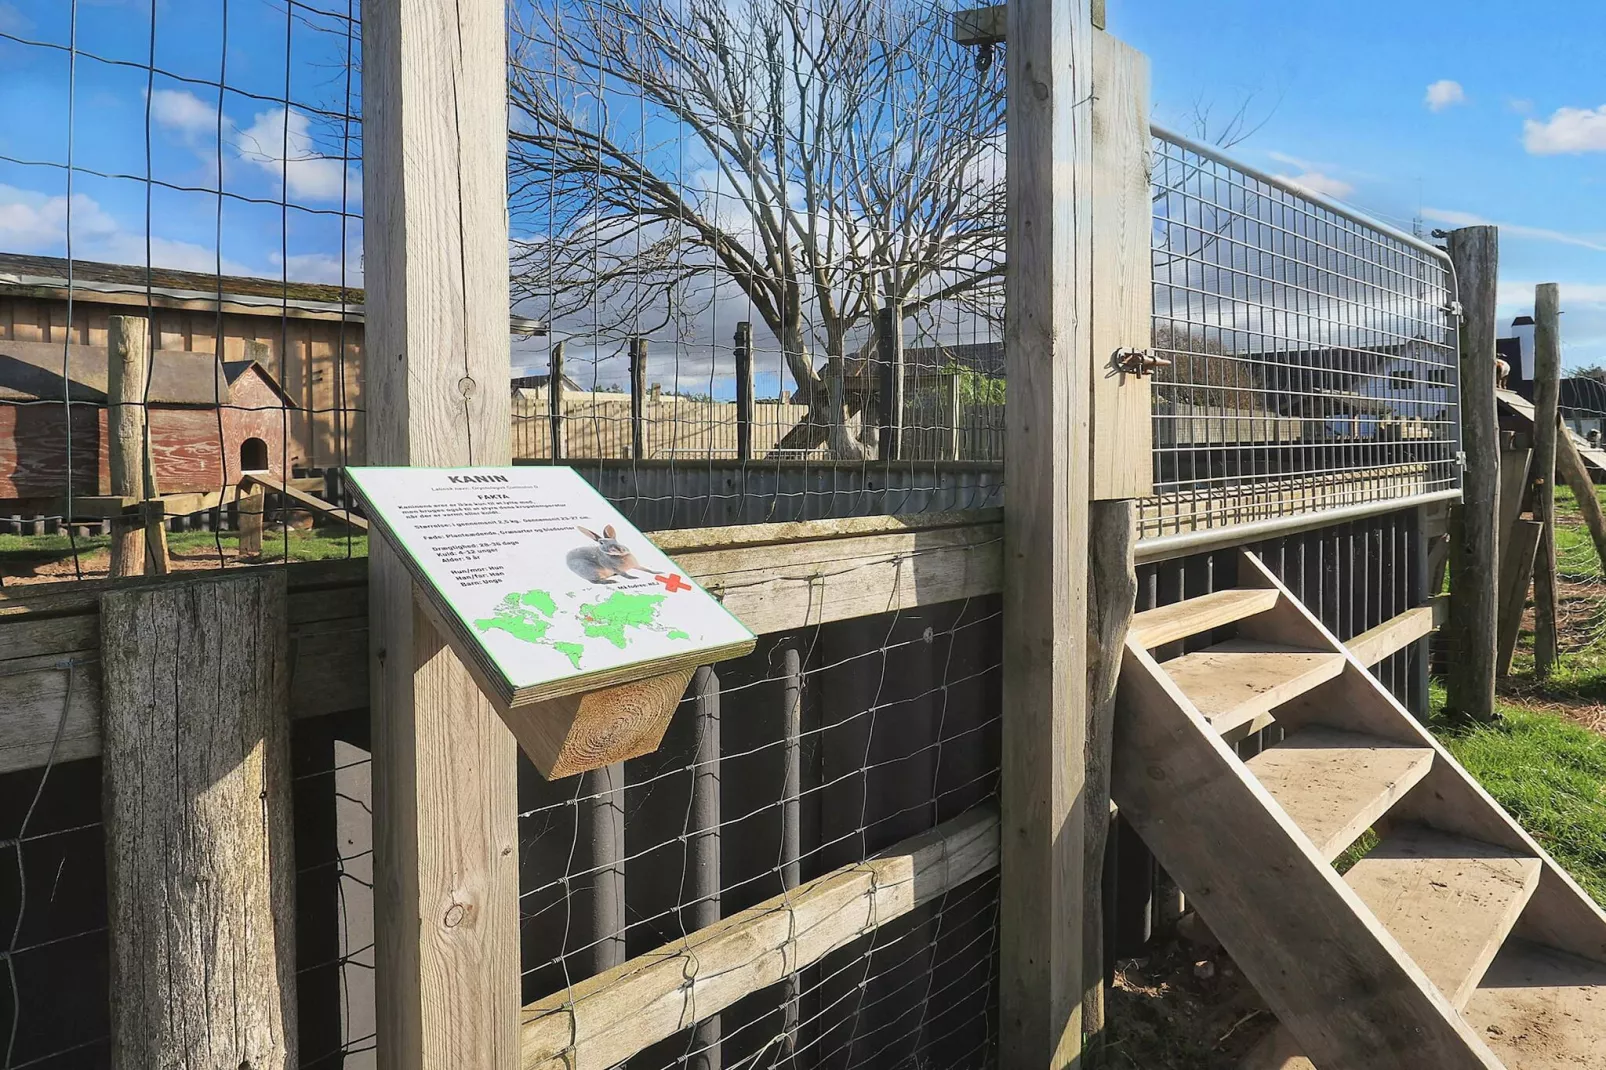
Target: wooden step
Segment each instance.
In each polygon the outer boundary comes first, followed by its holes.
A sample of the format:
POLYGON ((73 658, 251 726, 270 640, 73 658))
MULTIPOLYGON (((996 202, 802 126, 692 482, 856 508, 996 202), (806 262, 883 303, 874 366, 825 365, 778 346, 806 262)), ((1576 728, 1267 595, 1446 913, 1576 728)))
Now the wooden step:
POLYGON ((1467 1005, 1463 1016, 1501 1058, 1507 1070, 1572 1070, 1606 1067, 1606 966, 1521 940, 1512 940, 1498 953, 1467 1005))
POLYGON ((1279 705, 1340 674, 1347 661, 1342 653, 1263 641, 1234 639, 1162 663, 1162 668, 1218 732, 1224 732, 1272 711, 1279 705))
POLYGON ((1395 743, 1362 734, 1315 726, 1302 730, 1247 761, 1247 767, 1329 862, 1351 845, 1433 766, 1433 749, 1395 743))
POLYGON ((1455 1008, 1464 1007, 1538 884, 1542 861, 1478 841, 1447 835, 1419 825, 1406 825, 1392 831, 1345 875, 1345 880, 1455 1008))
POLYGON ((1151 650, 1160 646, 1222 627, 1269 610, 1276 605, 1280 593, 1272 589, 1228 589, 1207 594, 1135 614, 1130 625, 1130 634, 1146 649, 1151 650))

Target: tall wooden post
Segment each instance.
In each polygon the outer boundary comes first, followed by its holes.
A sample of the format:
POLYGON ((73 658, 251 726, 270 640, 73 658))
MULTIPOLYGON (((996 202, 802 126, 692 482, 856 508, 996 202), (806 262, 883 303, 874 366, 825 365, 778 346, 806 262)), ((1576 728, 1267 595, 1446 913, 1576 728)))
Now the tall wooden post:
POLYGON ((1081 1000, 1085 761, 1089 399, 1086 363, 1090 354, 1091 276, 1090 211, 1092 52, 1089 0, 1013 0, 1007 6, 1007 187, 1006 365, 1011 394, 1006 408, 1001 806, 1000 971, 1000 1065, 1012 1068, 1076 1065, 1081 1051, 1081 1000))
MULTIPOLYGON (((364 200, 376 209, 365 226, 369 464, 393 465, 509 464, 510 455, 509 293, 507 257, 505 15, 502 0, 364 0, 364 200)), ((516 748, 513 737, 414 601, 412 581, 398 557, 377 538, 370 548, 371 706, 373 721, 377 1048, 381 1068, 512 1070, 518 1065, 519 963, 516 748)))
MULTIPOLYGON (((144 465, 146 433, 146 412, 143 401, 148 367, 149 343, 148 320, 142 316, 112 316, 108 323, 107 424, 110 494, 143 501, 145 497, 144 465)), ((109 575, 119 577, 143 574, 145 563, 145 530, 142 510, 137 517, 125 514, 112 522, 109 575)))
POLYGON ((564 366, 565 342, 560 340, 553 343, 550 350, 549 365, 548 399, 550 430, 550 459, 553 464, 561 464, 566 456, 564 408, 564 366))
POLYGON ((1462 504, 1452 517, 1450 621, 1453 654, 1447 679, 1447 709, 1457 716, 1480 721, 1493 720, 1496 658, 1499 485, 1499 440, 1495 393, 1496 288, 1498 268, 1498 233, 1494 226, 1473 226, 1450 232, 1448 246, 1458 282, 1462 316, 1460 327, 1460 413, 1465 461, 1462 504))
POLYGON ((904 448, 903 442, 906 378, 902 325, 902 302, 889 298, 885 306, 879 311, 877 329, 879 384, 878 384, 881 424, 879 431, 879 457, 883 460, 902 459, 904 448))
POLYGON ((104 801, 111 970, 113 1066, 130 1068, 201 1067, 294 1070, 296 1053, 294 862, 291 835, 286 586, 282 570, 247 570, 221 577, 111 591, 103 596, 101 617, 104 801))
POLYGON ((631 337, 629 345, 630 413, 631 433, 631 458, 640 460, 645 457, 644 440, 644 406, 646 391, 646 370, 648 343, 644 337, 631 337))
POLYGON ((1535 674, 1542 679, 1550 674, 1557 658, 1557 563, 1554 533, 1554 488, 1561 364, 1559 286, 1551 282, 1537 285, 1535 296, 1534 449, 1530 470, 1533 492, 1533 519, 1542 525, 1534 567, 1535 674))
POLYGON ((752 330, 750 321, 741 321, 736 325, 733 350, 735 365, 737 437, 737 457, 742 461, 753 457, 752 428, 755 404, 755 393, 753 373, 752 330))

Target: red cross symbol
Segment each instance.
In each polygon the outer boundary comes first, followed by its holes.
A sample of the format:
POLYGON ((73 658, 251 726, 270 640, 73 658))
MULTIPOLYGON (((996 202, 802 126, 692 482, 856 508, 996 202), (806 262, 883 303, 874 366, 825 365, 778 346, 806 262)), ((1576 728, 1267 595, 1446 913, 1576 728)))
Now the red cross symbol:
POLYGON ((665 586, 666 592, 671 593, 681 590, 690 590, 690 585, 682 580, 676 573, 666 575, 655 575, 654 578, 665 586))

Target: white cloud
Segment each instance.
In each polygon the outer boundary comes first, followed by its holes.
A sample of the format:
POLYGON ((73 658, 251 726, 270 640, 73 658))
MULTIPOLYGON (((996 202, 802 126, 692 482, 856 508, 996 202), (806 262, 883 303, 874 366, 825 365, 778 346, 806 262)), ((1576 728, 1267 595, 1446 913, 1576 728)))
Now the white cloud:
POLYGON ((1348 198, 1354 191, 1354 186, 1343 180, 1315 170, 1305 170, 1299 174, 1290 176, 1281 174, 1275 176, 1278 180, 1298 186, 1315 193, 1336 199, 1348 198))
POLYGON ((1466 98, 1464 90, 1460 83, 1450 79, 1442 79, 1427 86, 1424 102, 1431 111, 1440 112, 1454 105, 1465 103, 1466 98))
POLYGON ((15 5, 5 0, 0 0, 0 31, 21 35, 33 29, 33 24, 15 5))
POLYGON ((1606 104, 1594 109, 1563 107, 1558 109, 1547 122, 1531 119, 1524 121, 1524 145, 1528 153, 1537 155, 1580 154, 1590 152, 1606 152, 1606 104))
POLYGON ((360 242, 347 253, 344 265, 339 253, 322 253, 292 254, 286 259, 275 253, 268 258, 276 269, 282 262, 289 266, 285 273, 289 279, 295 281, 359 287, 363 285, 360 242))
MULTIPOLYGON (((174 130, 190 138, 205 136, 215 137, 218 129, 218 115, 216 106, 187 91, 159 89, 152 92, 149 99, 151 116, 159 124, 174 130)), ((225 136, 229 125, 225 124, 225 136)))
POLYGON ((1581 235, 1543 228, 1493 221, 1475 214, 1461 211, 1427 207, 1420 211, 1424 219, 1457 227, 1487 225, 1497 226, 1502 234, 1564 244, 1606 253, 1606 242, 1581 235))

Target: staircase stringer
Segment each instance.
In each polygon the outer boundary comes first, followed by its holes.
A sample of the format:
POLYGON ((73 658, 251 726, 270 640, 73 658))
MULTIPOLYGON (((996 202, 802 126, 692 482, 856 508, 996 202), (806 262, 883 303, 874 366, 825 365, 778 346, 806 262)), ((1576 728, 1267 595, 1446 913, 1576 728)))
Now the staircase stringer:
POLYGON ((1275 611, 1285 615, 1279 626, 1295 627, 1312 642, 1343 652, 1348 663, 1339 677, 1281 706, 1275 720, 1290 728, 1313 723, 1365 732, 1393 741, 1431 747, 1436 754, 1432 771, 1389 811, 1390 820, 1409 820, 1538 857, 1543 867, 1540 883, 1515 931, 1515 935, 1606 964, 1606 915, 1596 903, 1415 718, 1282 583, 1252 552, 1242 551, 1238 581, 1243 586, 1276 588, 1282 596, 1275 611))
POLYGON ((1147 652, 1129 639, 1124 655, 1116 724, 1113 786, 1115 801, 1263 997, 1324 1070, 1500 1069, 1500 1062, 1220 738, 1147 652))

